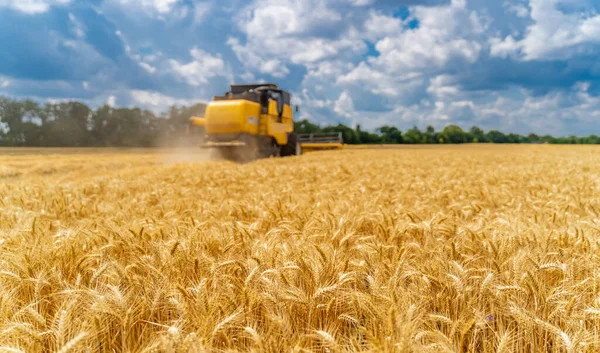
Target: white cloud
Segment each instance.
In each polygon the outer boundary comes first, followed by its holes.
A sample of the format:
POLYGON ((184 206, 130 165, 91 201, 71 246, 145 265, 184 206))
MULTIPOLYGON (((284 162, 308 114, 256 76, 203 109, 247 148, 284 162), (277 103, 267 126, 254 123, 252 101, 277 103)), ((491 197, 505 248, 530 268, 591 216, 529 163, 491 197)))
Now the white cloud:
POLYGON ((271 36, 281 36, 304 33, 309 33, 314 27, 318 27, 322 25, 322 21, 327 21, 329 24, 334 23, 338 23, 342 20, 342 16, 336 11, 328 7, 327 1, 321 0, 305 0, 301 1, 281 0, 256 1, 247 9, 245 13, 247 20, 240 25, 250 37, 256 37, 267 38, 271 36))
POLYGON ((11 83, 11 81, 5 78, 0 77, 0 88, 8 88, 11 83))
POLYGON ((409 71, 405 73, 391 73, 387 72, 386 68, 376 68, 362 61, 358 66, 346 74, 340 76, 336 79, 336 83, 341 86, 346 85, 362 85, 372 93, 392 97, 398 97, 407 89, 409 89, 416 84, 419 84, 422 80, 422 76, 419 72, 409 71))
POLYGON ((84 24, 80 21, 71 13, 68 14, 68 15, 71 25, 71 29, 73 33, 74 33, 76 37, 81 38, 85 37, 86 33, 86 28, 84 24))
MULTIPOLYGON (((169 10, 164 13, 169 13, 169 12, 173 14, 172 19, 176 20, 174 21, 179 21, 183 20, 187 17, 190 12, 190 7, 186 6, 179 6, 181 7, 176 7, 172 10, 169 10)), ((163 13, 161 12, 159 11, 159 13, 163 13)), ((196 15, 194 12, 194 16, 196 15)))
POLYGON ((444 98, 455 95, 459 92, 459 88, 455 85, 455 81, 453 77, 448 75, 440 75, 430 79, 430 86, 427 88, 427 92, 439 99, 444 98))
MULTIPOLYGON (((110 31, 120 37, 127 53, 125 60, 117 62, 106 58, 84 37, 93 24, 82 17, 79 2, 66 21, 67 38, 55 29, 57 44, 73 52, 67 65, 73 66, 73 78, 53 81, 23 80, 13 77, 0 77, 0 90, 10 95, 35 87, 43 99, 45 91, 58 97, 89 95, 107 89, 109 93, 100 93, 87 101, 96 105, 107 104, 124 106, 131 103, 160 113, 173 104, 194 104, 191 100, 181 98, 196 94, 208 97, 215 93, 216 84, 238 80, 263 82, 267 80, 298 88, 292 93, 293 101, 301 104, 300 118, 311 118, 314 122, 337 123, 335 118, 371 129, 388 123, 404 129, 416 124, 422 128, 430 124, 441 130, 445 124, 457 123, 467 129, 472 123, 488 130, 492 128, 507 131, 567 134, 577 129, 589 133, 600 115, 597 81, 591 80, 564 87, 564 82, 575 82, 568 72, 572 68, 583 77, 594 70, 588 61, 577 61, 579 53, 597 51, 600 47, 600 15, 580 9, 596 4, 588 0, 501 0, 499 4, 471 0, 426 1, 352 0, 275 0, 225 1, 221 4, 213 0, 104 0, 95 12, 115 24, 110 31), (541 68, 547 76, 541 79, 513 59, 569 61, 568 69, 555 69, 545 63, 541 68), (198 30, 213 26, 220 37, 229 38, 224 49, 222 43, 209 45, 198 30), (425 5, 408 7, 409 17, 403 20, 394 16, 391 5, 411 2, 425 5), (132 82, 148 87, 163 83, 159 91, 132 90, 132 82), (498 66, 491 66, 487 56, 480 53, 489 51, 490 56, 507 58, 498 66), (136 67, 128 77, 119 66, 127 60, 136 67), (549 92, 541 96, 526 89, 536 86, 549 92), (366 42, 373 43, 376 54, 368 58, 366 42), (186 59, 178 55, 194 47, 186 59), (140 48, 153 48, 148 56, 140 48), (474 71, 492 79, 475 77, 474 71), (173 88, 173 77, 182 84, 173 88)), ((0 7, 33 14, 42 13, 69 0, 0 0, 0 7)))
POLYGON ((211 4, 207 2, 203 2, 205 3, 198 3, 194 5, 194 24, 197 25, 203 22, 205 19, 209 14, 211 10, 211 4))
POLYGON ((473 102, 471 101, 457 101, 451 103, 451 106, 454 107, 465 108, 463 107, 475 108, 475 106, 473 102))
POLYGON ((574 86, 573 88, 577 91, 583 92, 587 92, 588 91, 590 87, 590 83, 588 82, 577 82, 574 86))
POLYGON ((337 79, 338 85, 361 85, 372 93, 392 97, 403 97, 413 89, 422 85, 427 76, 436 74, 448 68, 452 62, 471 64, 477 61, 483 46, 479 43, 486 28, 482 23, 477 13, 468 10, 464 1, 460 0, 454 0, 449 5, 433 7, 416 6, 411 8, 411 15, 406 21, 417 20, 420 25, 415 29, 406 29, 397 33, 391 32, 375 44, 375 49, 379 52, 379 56, 371 57, 357 65, 354 69, 337 79))
POLYGON ((189 52, 193 59, 192 61, 185 64, 183 64, 176 60, 170 58, 169 63, 176 76, 190 85, 195 86, 199 86, 208 83, 208 79, 219 76, 231 78, 230 70, 226 66, 224 61, 220 55, 214 56, 196 47, 195 47, 189 52))
POLYGON ((294 52, 291 57, 292 63, 310 65, 322 60, 332 58, 343 50, 348 49, 355 53, 365 48, 364 43, 359 40, 347 38, 343 38, 339 40, 333 41, 321 38, 314 38, 306 41, 297 43, 294 47, 294 52))
POLYGON ((366 6, 371 5, 373 4, 375 0, 351 0, 352 4, 355 6, 366 6))
POLYGON ((114 95, 110 95, 107 100, 106 103, 107 105, 111 107, 115 107, 116 103, 116 97, 114 95))
POLYGON ((244 9, 240 17, 235 19, 238 23, 239 28, 246 34, 246 42, 242 44, 238 38, 230 38, 228 44, 246 68, 279 77, 285 77, 289 72, 288 64, 303 65, 310 68, 322 61, 331 59, 346 52, 351 53, 366 51, 366 46, 362 40, 360 32, 355 29, 345 29, 342 14, 329 6, 333 2, 324 0, 305 0, 301 1, 283 0, 253 1, 250 6, 244 9), (272 60, 277 60, 279 67, 275 68, 272 60), (272 62, 265 67, 263 61, 272 62))
POLYGON ((347 91, 344 91, 335 102, 334 107, 334 112, 345 118, 352 118, 354 111, 354 106, 353 101, 350 95, 347 91))
POLYGON ((72 0, 0 0, 0 7, 7 7, 15 9, 15 10, 29 14, 35 14, 44 13, 48 11, 51 6, 60 5, 64 5, 69 4, 72 0))
POLYGON ((517 57, 517 51, 522 45, 516 41, 510 34, 504 40, 497 38, 490 38, 490 53, 492 56, 504 58, 509 57, 517 57))
POLYGON ((139 62, 139 65, 148 72, 152 74, 155 73, 157 69, 153 66, 145 62, 139 62))
POLYGON ((319 63, 313 67, 310 68, 305 78, 335 78, 341 75, 345 72, 353 68, 352 64, 339 59, 334 61, 324 61, 319 63))
POLYGON ((172 6, 178 1, 176 0, 148 0, 146 1, 142 0, 142 3, 147 3, 153 6, 160 13, 165 13, 170 11, 172 6))
POLYGON ((154 11, 159 14, 163 15, 169 13, 174 7, 178 0, 112 0, 118 2, 123 5, 133 6, 138 7, 144 8, 145 10, 154 11))
POLYGON ((164 112, 168 107, 175 105, 184 105, 188 106, 196 103, 196 101, 189 100, 185 99, 181 99, 165 95, 158 92, 143 90, 133 90, 130 92, 130 96, 135 105, 141 105, 151 110, 156 113, 164 112))
POLYGON ((260 69, 259 67, 260 72, 270 74, 275 77, 280 78, 287 76, 289 74, 289 70, 284 66, 282 64, 279 60, 275 59, 264 61, 260 64, 260 69))
POLYGON ((255 76, 254 74, 250 72, 247 72, 239 76, 242 78, 242 79, 249 82, 249 81, 253 81, 255 80, 255 76))
POLYGON ((504 5, 505 9, 510 13, 514 13, 517 17, 523 18, 527 18, 529 15, 529 10, 526 6, 521 3, 514 3, 507 1, 505 1, 503 5, 504 5))
POLYGON ((277 59, 264 59, 256 52, 252 48, 240 44, 238 39, 234 38, 229 38, 227 43, 232 49, 235 52, 238 59, 243 65, 251 70, 281 78, 289 74, 289 69, 277 59), (273 65, 277 62, 277 66, 273 65))
POLYGON ((393 36, 399 34, 402 29, 402 22, 399 18, 388 16, 372 11, 371 11, 370 15, 366 22, 365 21, 366 38, 371 40, 375 40, 389 35, 393 36))
POLYGON ((390 71, 398 73, 410 70, 419 70, 444 67, 450 60, 457 59, 464 60, 469 63, 475 62, 478 58, 481 46, 475 38, 470 38, 481 31, 479 22, 473 20, 473 14, 466 9, 463 1, 454 0, 451 5, 441 7, 414 7, 414 16, 419 22, 419 28, 405 32, 396 36, 388 36, 376 43, 376 48, 381 55, 373 61, 377 66, 389 67, 390 71))
POLYGON ((495 93, 493 99, 477 99, 465 92, 458 91, 451 95, 438 98, 430 105, 427 100, 408 105, 398 105, 391 111, 374 113, 359 111, 355 112, 356 116, 364 117, 362 125, 368 128, 373 128, 386 124, 390 124, 407 128, 413 124, 423 128, 431 124, 438 130, 449 124, 456 124, 467 130, 474 125, 478 126, 487 131, 495 129, 508 133, 512 132, 526 134, 533 132, 540 134, 551 134, 557 136, 565 136, 574 132, 584 136, 594 132, 591 129, 579 130, 570 125, 574 123, 584 126, 595 125, 597 120, 600 116, 600 97, 592 95, 586 91, 588 87, 585 81, 575 84, 573 91, 556 91, 540 96, 531 96, 519 94, 517 89, 506 96, 495 93))
POLYGON ((530 0, 531 18, 534 22, 527 29, 523 39, 517 41, 510 35, 502 39, 493 37, 490 41, 492 55, 504 57, 512 55, 518 55, 524 60, 568 59, 576 53, 576 49, 582 45, 600 43, 600 15, 594 13, 590 14, 580 13, 566 13, 559 10, 558 5, 565 3, 565 0, 530 0))

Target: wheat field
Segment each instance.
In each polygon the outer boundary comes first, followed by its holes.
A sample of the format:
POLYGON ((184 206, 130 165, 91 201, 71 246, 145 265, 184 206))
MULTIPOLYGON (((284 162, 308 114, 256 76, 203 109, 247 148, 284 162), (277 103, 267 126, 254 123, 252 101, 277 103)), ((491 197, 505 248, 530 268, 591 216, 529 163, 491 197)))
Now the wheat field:
POLYGON ((0 352, 545 352, 600 352, 600 149, 593 146, 521 146, 467 145, 384 149, 364 148, 264 160, 242 165, 212 159, 198 152, 192 155, 159 150, 60 150, 46 149, 0 150, 0 352))

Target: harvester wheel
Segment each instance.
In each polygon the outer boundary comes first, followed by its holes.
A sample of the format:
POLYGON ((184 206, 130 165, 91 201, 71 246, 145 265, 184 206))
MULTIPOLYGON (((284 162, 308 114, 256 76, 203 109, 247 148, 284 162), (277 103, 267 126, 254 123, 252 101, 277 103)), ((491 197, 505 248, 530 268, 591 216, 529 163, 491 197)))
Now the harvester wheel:
POLYGON ((261 139, 259 150, 260 150, 259 155, 260 158, 264 158, 279 157, 281 154, 281 149, 274 139, 263 139, 262 141, 261 139))
POLYGON ((259 150, 255 140, 249 140, 245 146, 231 146, 223 147, 219 148, 220 154, 223 159, 237 163, 241 163, 243 164, 251 162, 255 160, 259 157, 259 150))
POLYGON ((295 134, 292 134, 288 135, 288 142, 287 144, 282 146, 281 149, 281 156, 288 156, 301 155, 301 145, 297 135, 295 134))
POLYGON ((248 163, 263 158, 277 157, 281 156, 281 148, 274 139, 268 139, 252 137, 244 138, 245 144, 244 146, 233 146, 221 147, 219 148, 220 154, 223 159, 239 163, 248 163))
POLYGON ((222 147, 218 149, 222 158, 229 161, 234 162, 243 162, 243 159, 240 152, 240 148, 238 147, 222 147))

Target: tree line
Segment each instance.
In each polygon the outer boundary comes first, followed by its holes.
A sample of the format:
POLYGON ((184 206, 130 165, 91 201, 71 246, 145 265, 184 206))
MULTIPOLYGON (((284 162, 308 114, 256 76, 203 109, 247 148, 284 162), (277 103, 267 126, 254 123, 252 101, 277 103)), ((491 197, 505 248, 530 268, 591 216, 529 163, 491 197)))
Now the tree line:
POLYGON ((485 132, 477 126, 473 126, 467 131, 454 124, 447 125, 442 131, 435 131, 434 126, 429 126, 423 131, 416 126, 404 132, 393 126, 386 125, 378 128, 373 132, 363 131, 359 124, 355 129, 341 124, 331 126, 321 127, 306 120, 295 122, 295 132, 304 133, 342 132, 345 143, 350 144, 451 144, 474 143, 508 143, 512 144, 533 143, 564 144, 600 144, 600 136, 592 135, 585 137, 572 136, 564 137, 554 137, 550 135, 539 135, 532 133, 525 136, 513 133, 504 133, 497 130, 492 130, 485 132))
MULTIPOLYGON (((151 147, 177 145, 188 141, 187 130, 190 116, 203 115, 206 105, 201 103, 190 106, 172 106, 166 111, 158 115, 151 111, 135 107, 117 108, 105 105, 94 110, 82 103, 74 101, 42 104, 28 99, 17 100, 0 96, 0 146, 78 147, 151 147)), ((383 126, 372 132, 364 130, 359 126, 353 128, 342 124, 326 126, 320 126, 307 120, 295 121, 295 131, 299 133, 311 133, 342 132, 346 144, 435 144, 446 143, 450 144, 471 143, 540 143, 563 144, 600 144, 600 137, 593 135, 586 137, 555 137, 548 135, 539 136, 533 133, 526 136, 511 133, 507 134, 496 130, 485 132, 474 125, 468 132, 456 125, 448 125, 441 131, 436 131, 431 125, 422 131, 416 126, 404 132, 393 126, 383 126)))
POLYGON ((82 103, 74 101, 42 104, 31 100, 17 100, 0 97, 0 146, 83 147, 149 147, 175 145, 185 140, 190 116, 204 113, 205 104, 197 104, 189 107, 183 106, 173 106, 159 116, 148 110, 137 108, 116 108, 106 105, 94 110, 82 103))

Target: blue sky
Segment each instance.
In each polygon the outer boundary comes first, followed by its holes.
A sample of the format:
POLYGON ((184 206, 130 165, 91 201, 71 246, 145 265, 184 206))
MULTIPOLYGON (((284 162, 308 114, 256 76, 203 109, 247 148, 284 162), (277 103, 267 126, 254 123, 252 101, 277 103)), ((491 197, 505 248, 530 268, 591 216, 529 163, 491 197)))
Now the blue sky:
POLYGON ((341 123, 373 129, 384 124, 392 124, 405 130, 415 125, 423 128, 430 124, 439 129, 452 122, 468 130, 472 125, 509 132, 566 135, 600 134, 600 0, 288 0, 87 0, 0 0, 0 95, 45 101, 80 100, 92 105, 139 106, 159 112, 174 104, 193 104, 223 93, 231 82, 270 81, 292 91, 294 101, 301 107, 300 117, 319 123, 341 123))

